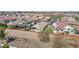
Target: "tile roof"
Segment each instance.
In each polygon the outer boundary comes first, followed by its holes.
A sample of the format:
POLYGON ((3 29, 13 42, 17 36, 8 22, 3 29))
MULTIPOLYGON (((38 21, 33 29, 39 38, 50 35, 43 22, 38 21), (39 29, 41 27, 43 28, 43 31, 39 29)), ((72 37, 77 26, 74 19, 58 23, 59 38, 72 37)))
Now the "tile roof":
POLYGON ((0 20, 15 20, 17 18, 13 17, 12 17, 0 16, 0 20))
POLYGON ((59 28, 63 29, 65 26, 69 25, 73 26, 71 25, 78 25, 79 27, 79 22, 75 21, 75 19, 71 18, 63 17, 65 18, 60 19, 62 20, 55 23, 57 24, 59 28), (72 21, 72 19, 73 19, 73 20, 72 21))

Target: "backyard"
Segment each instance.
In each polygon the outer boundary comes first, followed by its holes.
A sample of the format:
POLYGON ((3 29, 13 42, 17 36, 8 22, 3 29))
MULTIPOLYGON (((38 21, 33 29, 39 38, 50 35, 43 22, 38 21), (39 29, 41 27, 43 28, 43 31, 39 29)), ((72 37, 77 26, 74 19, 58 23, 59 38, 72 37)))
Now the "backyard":
POLYGON ((34 47, 37 48, 38 46, 39 48, 68 48, 71 47, 71 48, 74 48, 74 47, 76 48, 79 47, 79 41, 78 38, 79 38, 79 36, 75 36, 75 35, 69 35, 69 34, 65 34, 64 36, 63 34, 52 34, 52 35, 50 35, 50 37, 47 36, 47 35, 49 35, 49 34, 46 33, 45 34, 43 33, 44 35, 41 35, 41 36, 43 38, 44 41, 42 41, 40 40, 41 38, 38 36, 38 34, 40 35, 39 33, 36 33, 36 32, 22 31, 22 30, 16 30, 16 29, 11 30, 11 29, 7 29, 5 30, 5 33, 7 33, 7 35, 11 36, 11 37, 16 37, 16 40, 13 41, 13 42, 10 43, 10 45, 15 46, 15 47, 21 47, 24 48, 25 47, 25 48, 28 47, 31 48, 31 47, 34 47), (49 41, 45 41, 45 40, 48 40, 49 39, 49 41), (43 36, 46 35, 46 36, 43 36), (47 38, 45 39, 45 38, 47 38))

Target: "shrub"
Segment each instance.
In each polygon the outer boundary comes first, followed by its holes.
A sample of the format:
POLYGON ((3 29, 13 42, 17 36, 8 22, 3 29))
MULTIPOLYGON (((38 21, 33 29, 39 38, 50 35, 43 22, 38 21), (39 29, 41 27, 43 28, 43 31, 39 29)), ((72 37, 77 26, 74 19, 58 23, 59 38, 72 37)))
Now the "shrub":
POLYGON ((14 29, 18 28, 17 27, 16 25, 11 25, 7 28, 14 29))
POLYGON ((39 35, 40 41, 45 42, 49 42, 50 38, 49 33, 47 32, 43 32, 45 31, 39 33, 39 35))
POLYGON ((0 29, 6 29, 7 27, 7 25, 2 23, 0 23, 0 29))
POLYGON ((57 16, 53 16, 52 18, 57 19, 61 19, 62 16, 56 15, 57 16))
POLYGON ((74 19, 76 19, 76 21, 79 21, 79 16, 73 16, 74 19))
POLYGON ((7 44, 5 44, 1 47, 4 48, 9 48, 9 45, 7 44))
POLYGON ((49 26, 45 29, 46 32, 51 33, 53 32, 53 29, 51 25, 47 25, 49 26))
POLYGON ((0 39, 3 40, 5 36, 4 30, 0 30, 0 39))

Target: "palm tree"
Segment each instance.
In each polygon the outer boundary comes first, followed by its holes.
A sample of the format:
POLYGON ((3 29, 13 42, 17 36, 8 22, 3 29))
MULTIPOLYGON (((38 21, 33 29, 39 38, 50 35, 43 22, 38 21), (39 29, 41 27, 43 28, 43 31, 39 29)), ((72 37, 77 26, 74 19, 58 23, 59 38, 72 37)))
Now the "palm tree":
POLYGON ((4 40, 5 36, 4 30, 0 30, 0 39, 3 40, 4 40))
POLYGON ((2 41, 5 37, 5 33, 4 32, 7 27, 7 25, 2 23, 0 23, 0 38, 2 41))
POLYGON ((6 41, 5 39, 5 35, 4 30, 0 30, 0 38, 2 42, 1 44, 3 45, 8 43, 6 41))

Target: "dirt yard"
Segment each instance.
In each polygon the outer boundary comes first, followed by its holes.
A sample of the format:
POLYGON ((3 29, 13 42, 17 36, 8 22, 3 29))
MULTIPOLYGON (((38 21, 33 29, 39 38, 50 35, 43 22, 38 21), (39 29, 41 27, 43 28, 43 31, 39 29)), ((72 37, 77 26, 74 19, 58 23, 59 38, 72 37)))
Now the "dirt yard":
MULTIPOLYGON (((17 37, 17 40, 13 41, 14 42, 8 43, 12 46, 22 48, 35 48, 33 47, 37 48, 41 47, 42 48, 49 48, 53 47, 53 45, 54 41, 53 41, 55 36, 59 36, 59 35, 61 36, 60 37, 56 39, 62 38, 63 37, 67 39, 68 40, 65 40, 67 47, 72 47, 76 44, 79 44, 75 41, 71 39, 78 39, 79 39, 79 35, 65 35, 61 34, 63 35, 60 34, 52 34, 51 37, 50 41, 47 43, 41 42, 38 36, 38 33, 35 32, 25 31, 13 29, 6 29, 5 32, 6 34, 13 37, 17 37), (74 44, 74 45, 73 46, 73 44, 74 44)), ((56 45, 59 43, 54 44, 56 45)), ((79 40, 78 40, 78 41, 79 41, 79 40)))
POLYGON ((7 35, 14 37, 16 37, 28 39, 34 39, 38 40, 39 38, 38 39, 38 34, 34 32, 25 31, 13 29, 6 29, 5 32, 7 35))

